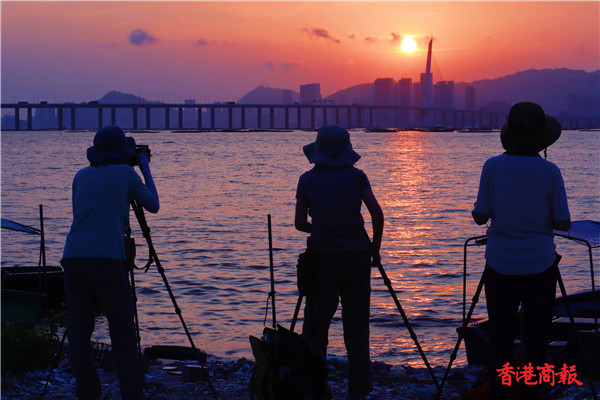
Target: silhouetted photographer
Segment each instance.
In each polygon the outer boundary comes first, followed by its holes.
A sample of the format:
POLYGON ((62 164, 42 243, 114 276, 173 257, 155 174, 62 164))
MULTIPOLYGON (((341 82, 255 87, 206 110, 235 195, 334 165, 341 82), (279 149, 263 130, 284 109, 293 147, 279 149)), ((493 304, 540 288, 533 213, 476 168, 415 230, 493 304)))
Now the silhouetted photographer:
MULTIPOLYGON (((560 256, 556 253, 553 230, 568 230, 571 223, 563 179, 558 166, 540 157, 539 153, 554 143, 561 135, 561 126, 555 118, 546 115, 539 105, 527 102, 515 104, 511 109, 507 121, 501 132, 501 141, 506 153, 488 159, 483 166, 477 199, 472 215, 478 226, 492 221, 487 231, 486 262, 483 279, 485 283, 490 337, 490 399, 510 399, 510 387, 500 383, 499 370, 512 360, 513 343, 521 323, 518 311, 521 303, 522 321, 522 339, 525 350, 525 362, 536 368, 546 364, 548 334, 553 315, 560 256)), ((540 398, 540 386, 527 387, 527 399, 540 398)))
POLYGON ((136 329, 134 319, 134 305, 126 268, 124 238, 129 226, 130 202, 134 200, 149 212, 156 213, 160 207, 158 194, 149 167, 149 149, 145 146, 136 146, 133 138, 127 137, 119 126, 107 126, 97 132, 92 146, 86 153, 91 165, 79 170, 74 178, 72 188, 73 222, 67 238, 61 263, 65 273, 65 287, 67 298, 67 334, 69 342, 71 367, 77 382, 77 399, 101 399, 101 386, 94 364, 90 340, 94 329, 96 304, 99 302, 108 320, 112 349, 118 373, 122 399, 142 399, 144 378, 136 341, 136 329), (144 178, 144 183, 134 169, 133 165, 138 165, 144 178))
MULTIPOLYGON (((380 251, 384 221, 383 213, 374 195, 367 174, 353 166, 360 157, 352 148, 348 131, 336 124, 319 128, 316 142, 304 146, 305 156, 316 166, 299 177, 296 198, 295 227, 299 230, 310 234, 310 250, 314 255, 315 270, 312 284, 307 296, 302 333, 314 339, 322 354, 326 358, 330 322, 341 299, 344 339, 348 355, 349 367, 347 399, 364 399, 372 390, 369 347, 370 281, 371 265, 377 266, 381 264, 380 251), (364 202, 371 216, 373 227, 373 244, 364 229, 364 221, 360 211, 364 202)), ((328 398, 327 393, 319 393, 317 398, 328 398)))

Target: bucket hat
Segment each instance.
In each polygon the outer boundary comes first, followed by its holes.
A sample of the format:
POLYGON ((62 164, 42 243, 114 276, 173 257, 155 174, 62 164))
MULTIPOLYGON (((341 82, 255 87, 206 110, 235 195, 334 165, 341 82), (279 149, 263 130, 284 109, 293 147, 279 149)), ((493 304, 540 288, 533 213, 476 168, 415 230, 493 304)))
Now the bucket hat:
POLYGON ((546 115, 543 109, 540 105, 530 102, 523 102, 513 105, 509 112, 507 123, 503 127, 501 131, 501 140, 503 148, 508 151, 521 150, 533 150, 538 152, 552 145, 560 136, 562 128, 559 122, 553 117, 546 115))
POLYGON ((317 137, 315 141, 303 147, 303 151, 310 163, 318 164, 328 167, 342 167, 352 165, 362 157, 352 149, 349 132, 340 126, 336 125, 326 125, 317 130, 317 137))
POLYGON ((134 154, 135 143, 134 139, 130 137, 126 137, 123 131, 119 126, 112 125, 101 128, 96 134, 93 141, 94 145, 87 149, 87 159, 93 164, 106 164, 129 163, 134 154))

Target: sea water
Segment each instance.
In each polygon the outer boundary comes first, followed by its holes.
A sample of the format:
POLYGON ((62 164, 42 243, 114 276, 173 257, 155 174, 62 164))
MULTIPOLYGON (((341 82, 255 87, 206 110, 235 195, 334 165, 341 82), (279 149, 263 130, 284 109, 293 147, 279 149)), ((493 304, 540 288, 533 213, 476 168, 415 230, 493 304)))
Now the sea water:
MULTIPOLYGON (((306 235, 293 228, 296 183, 301 173, 310 168, 301 148, 315 139, 315 132, 185 132, 159 131, 131 133, 139 144, 148 144, 152 150, 151 169, 160 195, 161 209, 158 214, 146 214, 152 241, 195 345, 204 351, 223 357, 252 357, 248 335, 260 336, 264 325, 273 325, 271 302, 266 310, 270 281, 268 228, 267 219, 271 214, 276 322, 289 327, 298 297, 295 268, 298 254, 305 249, 306 235)), ((353 147, 362 157, 356 166, 366 172, 386 217, 382 252, 382 263, 413 330, 431 365, 446 366, 455 343, 463 311, 463 245, 468 238, 485 234, 485 227, 476 226, 470 215, 476 195, 482 165, 487 158, 502 153, 499 132, 368 132, 351 130, 353 147)), ((1 132, 2 217, 39 228, 39 204, 43 204, 48 265, 58 265, 71 220, 71 183, 75 172, 87 165, 86 150, 92 143, 94 132, 1 132)), ((558 165, 563 173, 573 220, 600 220, 600 132, 564 131, 559 141, 548 150, 548 159, 558 165)), ((422 365, 422 359, 378 270, 372 269, 371 344, 373 360, 396 364, 422 365)), ((153 264, 148 271, 138 270, 135 274, 142 345, 165 344, 190 345, 160 273, 153 264)), ((564 257, 559 267, 569 293, 591 288, 587 247, 557 237, 558 250, 564 257)), ((38 265, 39 239, 23 233, 2 230, 2 265, 38 265)), ((468 247, 467 272, 467 308, 484 267, 482 246, 468 247)), ((329 354, 345 355, 339 309, 330 328, 329 354)), ((148 249, 132 212, 131 221, 137 245, 137 265, 142 266, 147 260, 148 249)), ((100 317, 93 340, 109 342, 105 321, 100 317)), ((486 318, 484 293, 474 311, 474 321, 486 318)), ((454 365, 466 365, 465 352, 461 349, 454 365)), ((363 208, 367 229, 371 233, 369 214, 363 208)))

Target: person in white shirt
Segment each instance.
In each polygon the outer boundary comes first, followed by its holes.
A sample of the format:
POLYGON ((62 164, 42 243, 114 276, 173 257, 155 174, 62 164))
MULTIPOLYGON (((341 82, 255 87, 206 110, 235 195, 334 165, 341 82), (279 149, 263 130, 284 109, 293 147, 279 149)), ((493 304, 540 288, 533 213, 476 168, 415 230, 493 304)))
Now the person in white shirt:
MULTIPOLYGON (((534 369, 546 363, 548 333, 553 314, 558 268, 560 257, 556 252, 553 229, 568 230, 571 224, 563 178, 558 167, 540 156, 539 152, 544 150, 558 139, 561 133, 561 126, 555 118, 546 115, 541 106, 527 101, 513 105, 509 113, 508 120, 501 132, 501 141, 506 152, 487 160, 483 166, 477 198, 472 216, 477 225, 482 225, 491 222, 487 231, 486 260, 484 278, 489 324, 490 350, 490 399, 510 398, 510 387, 501 384, 499 370, 512 360, 513 343, 516 338, 520 323, 518 311, 520 303, 523 316, 522 333, 526 363, 531 363, 534 369)), ((527 398, 539 397, 539 384, 526 389, 532 392, 527 398)))

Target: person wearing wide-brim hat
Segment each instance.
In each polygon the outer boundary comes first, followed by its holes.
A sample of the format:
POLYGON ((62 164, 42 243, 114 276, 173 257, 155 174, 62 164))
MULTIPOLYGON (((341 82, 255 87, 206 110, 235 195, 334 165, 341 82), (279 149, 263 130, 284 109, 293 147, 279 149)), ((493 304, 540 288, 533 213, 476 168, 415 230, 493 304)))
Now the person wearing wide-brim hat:
POLYGON ((295 224, 298 230, 309 233, 310 250, 316 255, 316 275, 312 292, 308 293, 304 318, 303 332, 315 340, 323 355, 326 356, 328 329, 340 299, 342 304, 342 319, 345 342, 349 360, 348 399, 364 399, 372 389, 370 376, 369 332, 370 278, 371 265, 378 265, 380 261, 380 250, 384 220, 383 213, 374 195, 366 174, 354 166, 361 156, 352 149, 348 131, 337 125, 327 125, 318 130, 316 141, 305 146, 303 150, 309 162, 315 164, 314 168, 301 175, 297 186, 295 224), (364 202, 371 216, 373 227, 372 244, 365 230, 360 208, 364 202))
POLYGON ((501 130, 501 142, 503 147, 509 154, 522 155, 537 155, 540 151, 544 150, 557 141, 561 134, 562 129, 560 124, 554 117, 546 115, 541 107, 537 104, 529 102, 523 102, 514 105, 510 110, 508 120, 501 130))
POLYGON ((76 379, 77 399, 101 399, 101 385, 94 365, 90 342, 94 327, 96 303, 100 303, 108 321, 112 347, 118 374, 122 399, 142 399, 144 379, 140 356, 137 350, 137 339, 134 320, 134 306, 125 263, 124 235, 129 225, 130 200, 135 200, 148 211, 154 213, 159 210, 159 197, 150 170, 147 154, 135 152, 135 140, 126 136, 119 126, 108 126, 99 130, 94 137, 93 146, 88 149, 87 155, 90 165, 78 171, 73 180, 72 191, 73 221, 65 243, 61 264, 64 269, 65 286, 67 302, 67 335, 69 340, 71 368, 76 379), (130 164, 138 164, 144 178, 144 183, 130 164))
MULTIPOLYGON (((540 157, 539 153, 557 141, 561 133, 561 127, 556 119, 545 114, 541 106, 530 102, 523 102, 514 105, 501 132, 501 142, 506 152, 487 160, 483 166, 477 198, 472 215, 475 222, 480 225, 491 222, 487 230, 486 261, 484 276, 490 335, 490 399, 510 398, 510 386, 502 384, 501 373, 509 371, 514 341, 519 324, 518 309, 522 302, 523 323, 522 342, 525 348, 525 363, 531 363, 534 372, 546 362, 548 333, 553 314, 559 257, 556 253, 553 230, 568 230, 571 224, 566 192, 561 172, 555 164, 540 157)), ((527 399, 540 397, 540 384, 524 388, 529 392, 527 399)))

